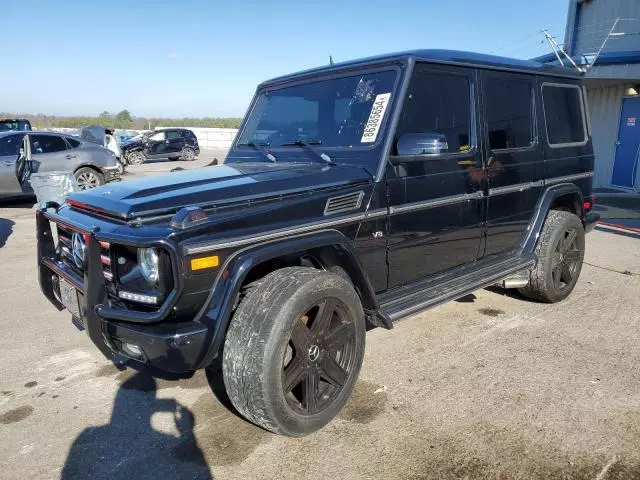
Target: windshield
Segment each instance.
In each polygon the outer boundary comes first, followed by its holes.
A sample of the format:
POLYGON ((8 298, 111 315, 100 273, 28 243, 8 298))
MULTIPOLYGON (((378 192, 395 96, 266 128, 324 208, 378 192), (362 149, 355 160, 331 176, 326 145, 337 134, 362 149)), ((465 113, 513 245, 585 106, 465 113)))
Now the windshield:
POLYGON ((275 147, 290 145, 299 140, 322 145, 323 148, 369 146, 376 142, 391 96, 397 74, 397 71, 382 71, 326 80, 298 85, 260 93, 243 130, 237 141, 237 145, 260 144, 275 147))
POLYGON ((31 131, 31 126, 29 120, 0 120, 0 132, 5 131, 31 131))

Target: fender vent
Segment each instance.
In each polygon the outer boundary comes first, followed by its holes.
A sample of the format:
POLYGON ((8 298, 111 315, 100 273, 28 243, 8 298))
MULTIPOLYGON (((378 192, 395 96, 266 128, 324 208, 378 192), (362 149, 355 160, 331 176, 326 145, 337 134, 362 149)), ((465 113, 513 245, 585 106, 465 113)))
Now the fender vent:
POLYGON ((364 194, 363 190, 355 193, 329 198, 327 201, 324 212, 324 215, 328 215, 336 213, 348 211, 360 208, 364 194))

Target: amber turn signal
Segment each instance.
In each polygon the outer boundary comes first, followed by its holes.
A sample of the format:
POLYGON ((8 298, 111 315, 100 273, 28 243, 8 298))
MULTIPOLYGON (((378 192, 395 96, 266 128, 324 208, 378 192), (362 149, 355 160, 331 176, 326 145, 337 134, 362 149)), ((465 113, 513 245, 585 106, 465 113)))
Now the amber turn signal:
POLYGON ((196 258, 191 259, 190 265, 192 271, 196 271, 210 268, 214 268, 219 266, 219 258, 216 254, 215 256, 211 256, 196 258))

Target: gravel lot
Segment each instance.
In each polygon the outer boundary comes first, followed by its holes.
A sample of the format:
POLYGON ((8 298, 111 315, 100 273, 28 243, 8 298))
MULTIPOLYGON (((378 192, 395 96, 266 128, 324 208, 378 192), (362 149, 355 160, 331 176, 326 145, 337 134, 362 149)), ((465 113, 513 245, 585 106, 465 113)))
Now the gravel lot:
MULTIPOLYGON (((94 478, 332 478, 439 479, 445 478, 546 479, 640 479, 640 240, 596 231, 588 235, 586 263, 574 294, 558 305, 537 304, 492 288, 399 322, 393 331, 374 330, 368 333, 365 362, 356 390, 340 416, 321 432, 299 440, 270 435, 231 414, 210 391, 219 384, 200 371, 189 380, 159 380, 131 370, 117 371, 71 323, 68 314, 55 311, 39 292, 35 262, 34 213, 29 204, 0 204, 0 380, 0 471, 5 479, 94 478)), ((181 166, 186 162, 156 163, 131 168, 133 178, 181 166)), ((209 163, 207 155, 187 167, 209 163)))

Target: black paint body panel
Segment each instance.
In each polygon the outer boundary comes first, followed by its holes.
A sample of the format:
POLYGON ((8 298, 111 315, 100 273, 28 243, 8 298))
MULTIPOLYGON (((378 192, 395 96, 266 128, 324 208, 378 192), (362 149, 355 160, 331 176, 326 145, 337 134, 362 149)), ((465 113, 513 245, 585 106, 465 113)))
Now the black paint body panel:
POLYGON ((70 205, 50 205, 38 212, 38 251, 41 289, 56 308, 63 308, 56 296, 53 275, 67 275, 55 246, 49 220, 89 236, 89 257, 84 278, 75 280, 84 291, 86 320, 91 340, 107 355, 123 355, 118 345, 129 340, 145 349, 144 358, 138 360, 169 371, 184 372, 208 366, 218 354, 242 285, 264 262, 284 262, 307 255, 322 263, 329 257, 347 272, 372 323, 391 326, 383 304, 403 305, 395 312, 410 311, 409 298, 420 298, 420 284, 435 292, 440 281, 458 294, 468 286, 485 284, 476 272, 488 272, 485 281, 520 266, 532 264, 536 241, 549 209, 561 203, 572 208, 590 230, 598 216, 583 209, 583 200, 590 196, 594 160, 590 137, 584 144, 555 148, 547 143, 541 93, 543 82, 581 85, 581 79, 573 73, 527 62, 449 51, 414 51, 328 67, 268 81, 258 89, 271 89, 322 78, 375 69, 397 69, 398 77, 377 143, 365 148, 330 150, 331 164, 323 161, 307 147, 279 148, 274 164, 257 148, 233 145, 223 166, 209 167, 107 186, 69 196, 70 205), (467 78, 471 87, 472 133, 468 146, 449 154, 402 159, 394 155, 395 134, 412 74, 418 66, 425 71, 448 72, 467 78), (100 273, 100 242, 132 249, 154 246, 166 254, 173 281, 160 306, 143 308, 113 298, 116 289, 100 273), (485 112, 484 83, 488 77, 501 76, 522 78, 534 85, 535 140, 528 148, 494 151, 489 146, 485 112), (200 206, 207 216, 206 221, 182 230, 169 223, 175 213, 187 206, 200 206), (362 199, 356 206, 338 213, 326 212, 329 199, 350 194, 362 199), (189 266, 192 258, 216 254, 220 260, 219 267, 192 273, 189 266))

